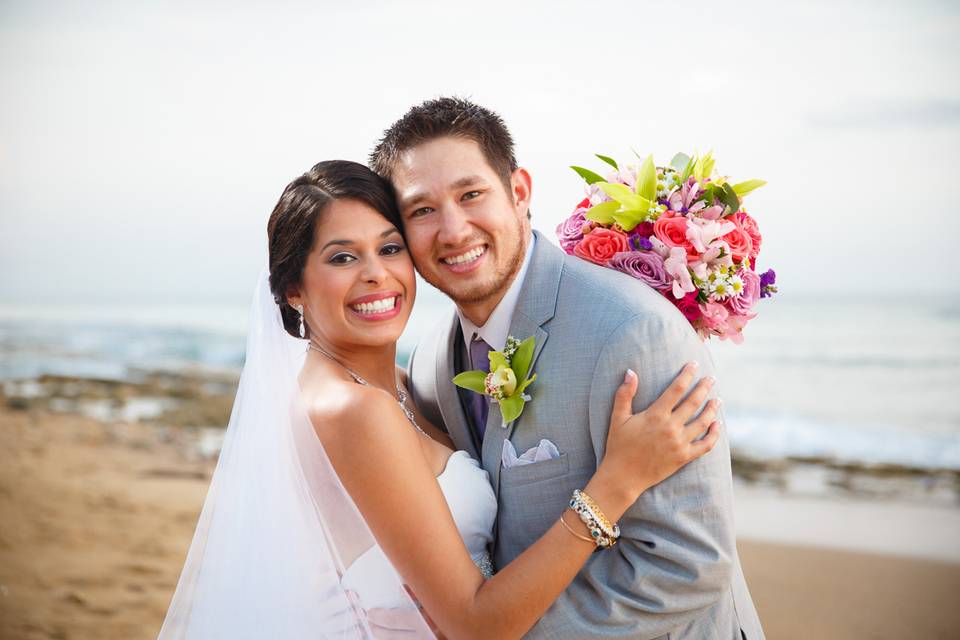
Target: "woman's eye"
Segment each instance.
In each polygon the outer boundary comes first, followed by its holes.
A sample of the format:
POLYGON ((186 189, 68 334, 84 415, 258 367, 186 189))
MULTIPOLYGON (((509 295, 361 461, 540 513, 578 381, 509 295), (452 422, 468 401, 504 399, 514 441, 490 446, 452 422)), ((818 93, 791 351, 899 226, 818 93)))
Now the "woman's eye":
POLYGON ((354 256, 348 253, 337 253, 330 258, 329 262, 333 264, 345 264, 354 260, 354 256))
POLYGON ((394 255, 403 251, 405 249, 402 245, 395 243, 391 243, 384 246, 381 250, 381 255, 394 255))

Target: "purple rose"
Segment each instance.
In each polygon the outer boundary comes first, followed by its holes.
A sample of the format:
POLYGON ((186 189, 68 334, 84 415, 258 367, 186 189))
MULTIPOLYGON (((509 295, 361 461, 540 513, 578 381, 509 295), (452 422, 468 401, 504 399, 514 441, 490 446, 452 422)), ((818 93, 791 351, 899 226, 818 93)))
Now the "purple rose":
POLYGON ((671 280, 666 271, 663 258, 655 252, 649 251, 631 251, 617 253, 610 259, 608 266, 640 280, 657 290, 664 291, 671 288, 671 280))
POLYGON ((775 285, 776 281, 776 273, 772 268, 760 275, 760 298, 766 298, 771 297, 773 293, 777 292, 777 289, 775 285))
POLYGON ((556 231, 560 245, 567 254, 573 255, 574 248, 580 241, 583 237, 582 228, 586 220, 585 216, 586 208, 581 207, 575 210, 573 214, 558 225, 556 231))
POLYGON ((729 306, 732 311, 739 315, 748 315, 753 307, 759 299, 761 295, 761 276, 758 276, 754 271, 747 269, 742 269, 737 273, 743 282, 743 288, 740 293, 736 295, 729 300, 729 306))

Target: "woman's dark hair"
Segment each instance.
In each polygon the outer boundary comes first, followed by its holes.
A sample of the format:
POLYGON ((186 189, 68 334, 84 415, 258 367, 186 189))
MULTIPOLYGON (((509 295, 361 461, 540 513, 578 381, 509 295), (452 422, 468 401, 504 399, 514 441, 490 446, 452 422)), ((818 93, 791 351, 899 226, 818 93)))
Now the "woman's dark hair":
POLYGON ((381 214, 402 233, 402 228, 393 190, 391 184, 363 165, 352 161, 332 160, 318 163, 310 170, 287 185, 271 215, 267 226, 271 291, 280 309, 285 330, 295 337, 299 337, 299 313, 288 304, 286 297, 291 288, 302 286, 302 274, 313 246, 316 225, 325 208, 336 199, 355 199, 365 203, 381 214))

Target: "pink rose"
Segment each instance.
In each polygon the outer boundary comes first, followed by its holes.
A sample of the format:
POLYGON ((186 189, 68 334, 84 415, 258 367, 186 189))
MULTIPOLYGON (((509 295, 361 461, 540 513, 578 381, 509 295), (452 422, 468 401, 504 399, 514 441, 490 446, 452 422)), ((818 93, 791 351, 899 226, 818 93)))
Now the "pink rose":
POLYGON ((739 211, 734 217, 744 231, 750 236, 752 244, 752 251, 750 254, 751 261, 755 260, 761 248, 762 239, 757 222, 745 211, 739 211))
POLYGON ((698 253, 687 236, 688 221, 684 216, 675 214, 668 210, 655 221, 653 231, 655 236, 665 245, 672 248, 682 248, 686 253, 688 261, 692 261, 698 259, 698 253))
POLYGON ((750 236, 737 219, 733 216, 729 216, 724 220, 734 223, 735 228, 721 238, 729 245, 734 262, 740 263, 749 258, 753 250, 753 244, 750 236))
POLYGON ((741 292, 729 300, 729 305, 732 312, 739 315, 748 315, 759 299, 761 291, 761 286, 760 278, 754 271, 747 269, 742 269, 737 273, 743 282, 743 288, 741 292))
POLYGON ((630 251, 627 235, 621 232, 604 228, 595 228, 585 235, 582 239, 574 248, 574 254, 601 266, 605 265, 616 253, 630 251))

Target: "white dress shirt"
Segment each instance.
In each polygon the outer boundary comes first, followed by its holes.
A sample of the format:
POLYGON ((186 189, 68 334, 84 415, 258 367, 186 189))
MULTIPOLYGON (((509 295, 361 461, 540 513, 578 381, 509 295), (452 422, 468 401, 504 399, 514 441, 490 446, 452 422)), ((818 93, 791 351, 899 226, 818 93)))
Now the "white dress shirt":
POLYGON ((478 335, 494 350, 501 351, 505 348, 511 322, 531 260, 536 238, 531 232, 523 263, 506 293, 497 306, 492 312, 484 325, 479 327, 470 320, 457 307, 457 312, 460 321, 463 337, 468 355, 470 352, 470 344, 474 335, 478 335))

